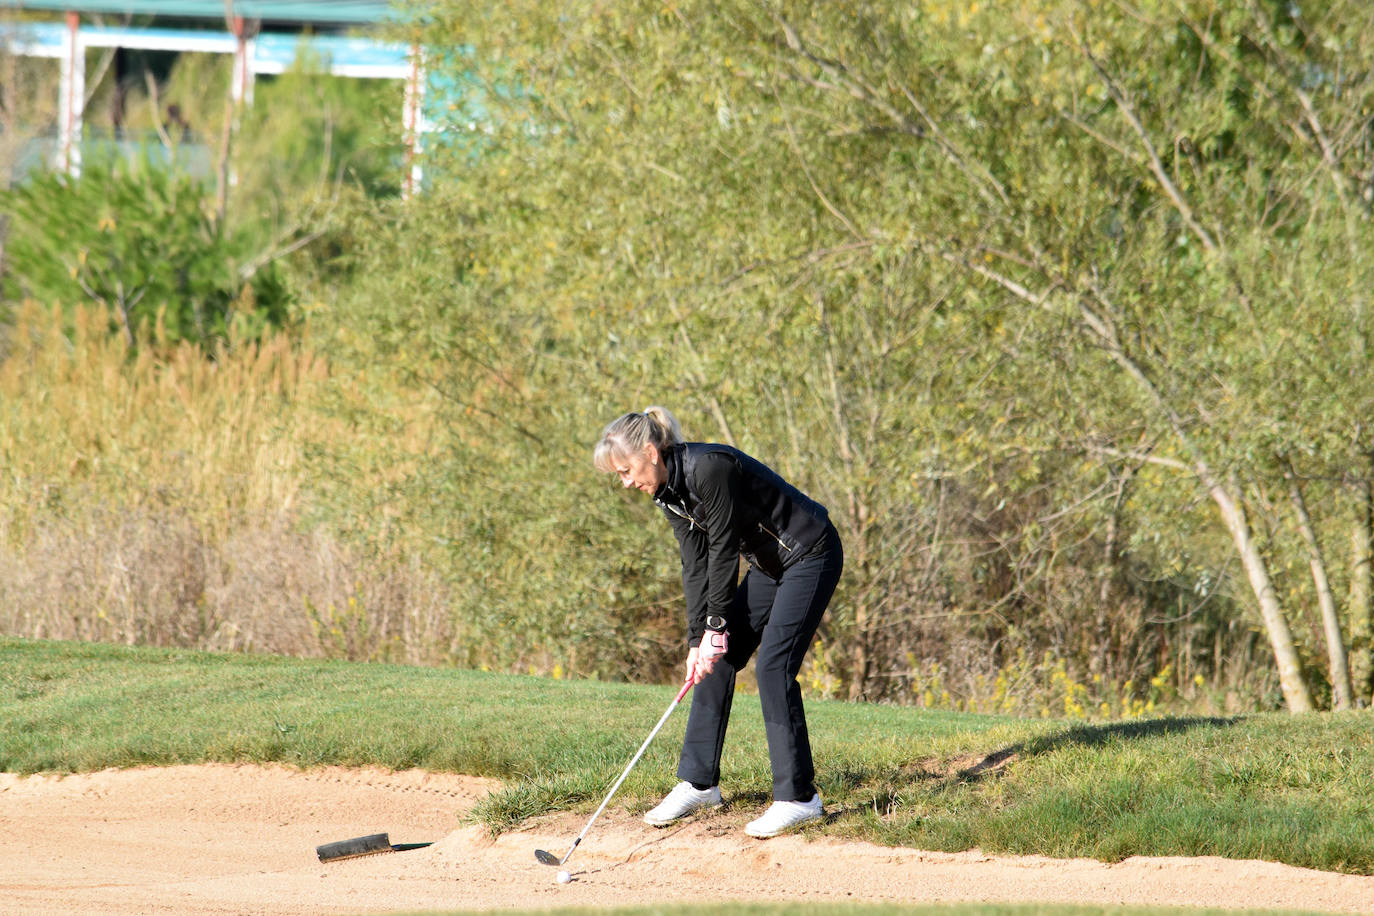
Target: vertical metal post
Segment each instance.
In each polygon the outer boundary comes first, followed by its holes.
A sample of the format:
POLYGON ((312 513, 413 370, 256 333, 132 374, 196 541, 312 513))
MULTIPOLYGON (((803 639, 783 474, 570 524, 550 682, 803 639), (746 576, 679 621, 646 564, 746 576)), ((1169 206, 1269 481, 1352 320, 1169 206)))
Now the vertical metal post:
POLYGON ((254 76, 250 63, 253 41, 249 38, 243 17, 236 16, 230 21, 236 41, 231 88, 231 96, 235 107, 247 104, 251 105, 253 100, 254 76))
POLYGON ((423 131, 423 106, 425 90, 425 75, 421 47, 417 44, 412 46, 409 56, 410 73, 405 86, 403 121, 406 151, 406 173, 403 178, 402 189, 403 199, 409 199, 419 190, 422 178, 422 169, 419 163, 419 156, 422 146, 421 135, 423 131))
POLYGON ((85 85, 85 49, 79 33, 80 18, 77 12, 69 10, 66 14, 67 31, 65 52, 62 58, 60 71, 59 134, 55 166, 73 177, 79 177, 81 169, 81 143, 83 128, 85 85))

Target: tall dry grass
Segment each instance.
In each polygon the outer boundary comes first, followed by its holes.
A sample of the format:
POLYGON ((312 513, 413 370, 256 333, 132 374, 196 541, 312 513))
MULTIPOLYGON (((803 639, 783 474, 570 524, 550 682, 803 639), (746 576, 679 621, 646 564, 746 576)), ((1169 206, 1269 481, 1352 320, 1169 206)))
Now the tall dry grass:
MULTIPOLYGON (((437 575, 393 538, 368 543, 367 532, 342 532, 311 511, 313 466, 306 456, 329 452, 323 445, 355 434, 329 405, 363 394, 336 376, 313 349, 283 333, 260 341, 233 341, 209 355, 189 345, 169 346, 155 334, 134 351, 109 330, 108 316, 98 310, 50 311, 27 305, 7 332, 0 364, 0 631, 10 635, 427 663, 440 663, 458 655, 457 629, 448 591, 437 575)), ((426 442, 424 412, 418 410, 393 441, 367 440, 374 480, 353 480, 358 487, 383 486, 426 442)))

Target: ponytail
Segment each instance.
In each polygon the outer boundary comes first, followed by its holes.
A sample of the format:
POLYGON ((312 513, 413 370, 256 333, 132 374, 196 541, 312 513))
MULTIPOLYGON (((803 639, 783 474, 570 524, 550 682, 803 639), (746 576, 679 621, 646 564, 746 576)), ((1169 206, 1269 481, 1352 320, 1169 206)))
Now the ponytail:
POLYGON ((679 423, 669 410, 661 406, 649 406, 642 411, 624 414, 606 426, 600 440, 594 450, 593 463, 598 470, 605 472, 614 472, 616 460, 640 451, 650 442, 661 452, 673 446, 682 444, 684 440, 679 423))

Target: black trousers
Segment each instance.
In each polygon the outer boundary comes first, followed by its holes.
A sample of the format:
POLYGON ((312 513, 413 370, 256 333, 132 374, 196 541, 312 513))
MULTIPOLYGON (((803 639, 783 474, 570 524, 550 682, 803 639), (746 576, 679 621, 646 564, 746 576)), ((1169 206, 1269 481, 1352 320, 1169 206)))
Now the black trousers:
POLYGON ((809 801, 816 792, 814 768, 798 676, 802 663, 841 574, 844 560, 843 547, 837 532, 831 527, 816 548, 775 580, 751 568, 738 588, 728 617, 728 651, 694 690, 678 772, 679 778, 698 785, 715 785, 719 782, 722 751, 734 694, 737 673, 757 653, 755 669, 773 777, 773 799, 781 801, 809 801))

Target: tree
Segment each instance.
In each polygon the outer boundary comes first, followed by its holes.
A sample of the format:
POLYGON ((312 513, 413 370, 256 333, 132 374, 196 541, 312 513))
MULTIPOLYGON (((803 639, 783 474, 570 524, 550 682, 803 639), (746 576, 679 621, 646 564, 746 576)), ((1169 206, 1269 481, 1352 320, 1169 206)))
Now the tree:
POLYGON ((0 194, 0 203, 11 216, 3 294, 10 300, 33 299, 48 304, 98 303, 108 309, 117 325, 113 329, 134 346, 141 332, 160 326, 170 339, 207 343, 225 338, 234 322, 249 337, 285 322, 290 293, 274 265, 257 261, 248 236, 226 231, 206 215, 204 190, 193 180, 153 163, 120 164, 107 161, 86 163, 80 179, 54 173, 36 177, 0 194))
MULTIPOLYGON (((530 1, 435 12, 423 22, 427 44, 471 46, 476 79, 488 81, 491 128, 480 156, 433 147, 426 174, 451 176, 407 212, 449 256, 411 253, 400 243, 353 263, 374 278, 346 304, 380 328, 367 345, 406 355, 420 377, 452 395, 455 450, 483 441, 482 460, 440 477, 504 532, 539 532, 547 501, 513 515, 482 492, 482 464, 496 462, 529 485, 576 479, 575 442, 559 423, 590 431, 622 410, 662 401, 697 419, 693 433, 756 450, 820 494, 840 520, 853 562, 822 640, 850 647, 821 653, 856 696, 880 696, 911 677, 916 653, 979 643, 994 662, 1012 647, 1096 654, 1092 634, 1128 633, 1126 608, 1159 599, 1122 571, 1153 563, 1152 577, 1208 592, 1234 562, 1266 631, 1288 708, 1312 706, 1308 648, 1294 626, 1290 596, 1340 593, 1338 568, 1318 590, 1309 559, 1331 566, 1329 527, 1360 525, 1369 373, 1362 356, 1369 229, 1358 202, 1369 180, 1364 112, 1369 45, 1347 3, 1309 23, 1275 23, 1266 8, 1187 3, 1024 2, 1009 10, 935 1, 924 4, 591 3, 553 13, 530 1), (1288 466, 1303 484, 1308 525, 1287 493, 1288 466), (1111 625, 1087 601, 1119 602, 1111 625), (404 291, 371 310, 391 282, 404 291), (1333 239, 1350 257, 1328 263, 1333 239)), ((561 505, 582 539, 608 536, 585 523, 594 488, 561 505)), ((562 565, 588 595, 609 567, 562 565)), ((1112 648, 1127 665, 1163 648, 1144 639, 1112 648)), ((483 593, 516 615, 497 576, 483 593)), ((671 593, 643 567, 642 596, 671 593)), ((601 518, 643 521, 629 506, 601 518)))

